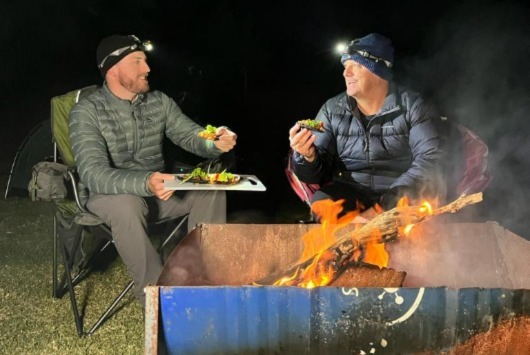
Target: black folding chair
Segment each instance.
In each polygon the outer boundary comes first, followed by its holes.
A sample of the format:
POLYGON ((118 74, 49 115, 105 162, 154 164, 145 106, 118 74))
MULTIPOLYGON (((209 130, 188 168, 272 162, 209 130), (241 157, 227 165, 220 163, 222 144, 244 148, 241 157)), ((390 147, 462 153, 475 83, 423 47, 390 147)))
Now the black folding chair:
MULTIPOLYGON (((54 215, 52 285, 53 289, 52 296, 56 298, 60 298, 67 293, 69 294, 77 332, 80 337, 93 334, 114 312, 120 302, 134 285, 132 279, 116 297, 93 325, 85 333, 83 318, 80 314, 74 288, 88 275, 93 268, 95 259, 112 244, 111 229, 98 217, 84 208, 78 187, 78 180, 75 163, 68 132, 68 118, 70 110, 79 99, 97 89, 97 86, 90 86, 51 98, 51 116, 52 134, 55 149, 54 160, 63 162, 68 167, 67 178, 69 183, 71 199, 64 201, 56 201, 59 210, 54 215), (83 237, 83 230, 103 238, 101 246, 88 261, 78 266, 79 253, 83 237), (69 214, 73 217, 71 223, 80 229, 73 235, 67 236, 62 227, 64 223, 63 214, 69 214), (58 249, 61 253, 63 272, 59 280, 59 272, 58 249)), ((178 236, 185 236, 185 230, 179 234, 189 215, 179 217, 158 221, 154 225, 169 224, 165 231, 170 231, 157 249, 160 254, 166 245, 178 236)))

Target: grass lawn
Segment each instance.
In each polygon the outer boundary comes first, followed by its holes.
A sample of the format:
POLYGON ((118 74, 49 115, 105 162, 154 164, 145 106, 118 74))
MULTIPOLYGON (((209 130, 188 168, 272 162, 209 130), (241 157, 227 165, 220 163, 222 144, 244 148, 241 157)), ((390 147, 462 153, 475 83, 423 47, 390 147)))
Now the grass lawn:
MULTIPOLYGON (((54 205, 50 202, 33 202, 26 198, 16 198, 0 199, 0 270, 1 275, 0 290, 0 353, 7 354, 142 354, 144 350, 144 322, 142 309, 130 292, 122 302, 122 308, 90 337, 78 338, 68 295, 60 299, 52 299, 52 238, 54 205)), ((76 287, 77 296, 85 316, 86 331, 93 324, 108 305, 127 283, 129 278, 123 264, 119 258, 115 258, 101 271, 95 271, 86 280, 76 287)))

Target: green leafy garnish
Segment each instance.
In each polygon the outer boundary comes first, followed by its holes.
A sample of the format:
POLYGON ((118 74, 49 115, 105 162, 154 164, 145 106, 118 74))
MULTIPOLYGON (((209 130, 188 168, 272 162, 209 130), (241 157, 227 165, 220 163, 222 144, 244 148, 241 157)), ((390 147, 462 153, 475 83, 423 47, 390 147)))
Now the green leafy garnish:
POLYGON ((207 174, 202 168, 198 167, 199 168, 195 168, 192 172, 188 174, 186 178, 182 180, 181 184, 191 179, 194 179, 207 180, 208 176, 207 174))
POLYGON ((216 133, 217 129, 217 127, 213 126, 208 124, 205 129, 208 133, 216 133))

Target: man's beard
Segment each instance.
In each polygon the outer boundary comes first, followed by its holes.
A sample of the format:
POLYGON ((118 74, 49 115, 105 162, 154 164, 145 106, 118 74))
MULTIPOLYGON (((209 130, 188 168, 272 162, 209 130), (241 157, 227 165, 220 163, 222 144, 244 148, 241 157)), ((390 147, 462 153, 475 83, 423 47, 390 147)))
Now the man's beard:
POLYGON ((150 88, 148 82, 140 79, 138 78, 130 79, 132 78, 126 78, 122 76, 120 76, 119 81, 120 83, 127 91, 138 94, 143 94, 148 92, 150 88))

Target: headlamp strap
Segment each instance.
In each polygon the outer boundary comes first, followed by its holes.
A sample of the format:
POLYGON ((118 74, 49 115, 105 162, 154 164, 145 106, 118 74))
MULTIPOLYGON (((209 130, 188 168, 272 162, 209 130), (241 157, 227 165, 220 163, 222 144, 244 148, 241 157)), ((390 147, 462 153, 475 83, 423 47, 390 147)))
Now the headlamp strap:
POLYGON ((357 54, 365 58, 371 59, 377 63, 382 62, 385 66, 389 68, 393 67, 393 63, 384 59, 380 57, 375 56, 368 52, 363 50, 357 49, 356 46, 359 42, 359 40, 354 40, 352 41, 351 41, 347 48, 346 52, 350 55, 357 54))

